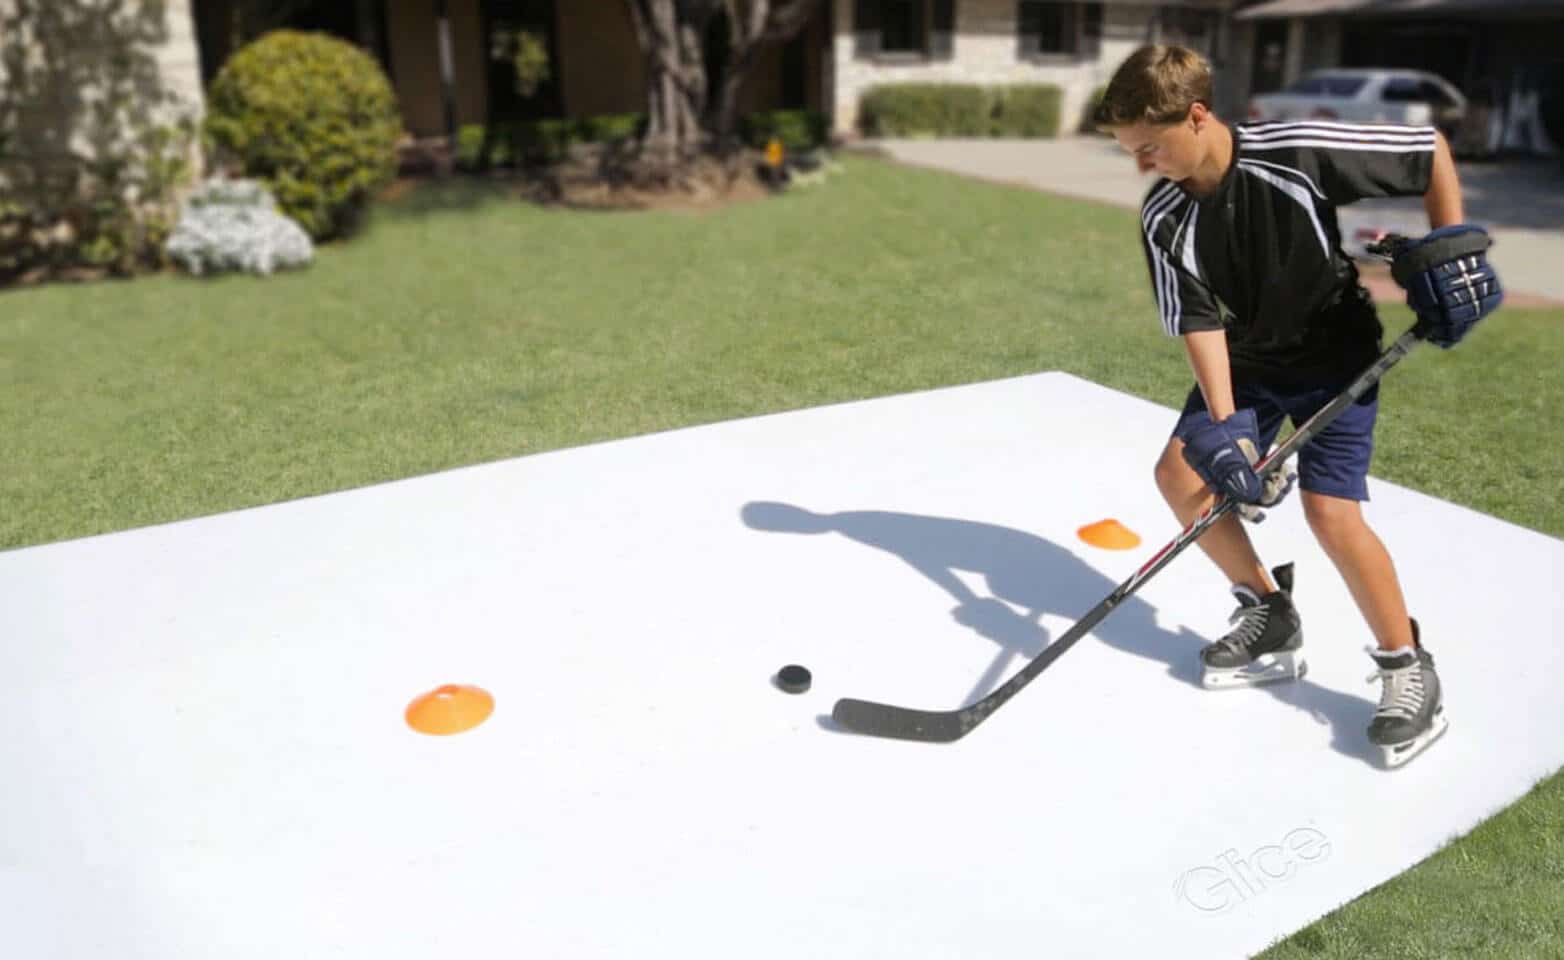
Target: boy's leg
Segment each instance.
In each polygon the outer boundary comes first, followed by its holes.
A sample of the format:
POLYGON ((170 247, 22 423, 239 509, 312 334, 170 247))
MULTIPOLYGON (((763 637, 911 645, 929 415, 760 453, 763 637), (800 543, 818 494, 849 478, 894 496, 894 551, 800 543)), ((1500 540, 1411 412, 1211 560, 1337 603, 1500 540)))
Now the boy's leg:
MULTIPOLYGON (((1319 543, 1335 565, 1378 644, 1370 650, 1381 682, 1381 699, 1367 731, 1369 740, 1381 749, 1385 765, 1397 767, 1419 754, 1448 728, 1443 712, 1442 687, 1431 655, 1422 646, 1416 622, 1408 616, 1404 596, 1389 553, 1362 517, 1361 501, 1368 499, 1366 477, 1372 450, 1372 432, 1377 413, 1377 388, 1364 395, 1299 452, 1299 484, 1306 517, 1319 543)), ((1329 390, 1313 397, 1298 397, 1298 405, 1289 409, 1296 422, 1312 414, 1329 390)))
MULTIPOLYGON (((1239 516, 1231 511, 1209 528, 1196 542, 1201 549, 1234 585, 1246 585, 1261 595, 1275 591, 1276 587, 1258 556, 1239 516)), ((1215 501, 1215 495, 1182 457, 1183 441, 1171 438, 1156 465, 1155 476, 1159 490, 1182 526, 1187 526, 1215 501)))
MULTIPOLYGON (((1390 554, 1367 524, 1360 503, 1368 499, 1367 478, 1373 450, 1373 432, 1377 417, 1377 385, 1350 407, 1299 452, 1299 485, 1306 519, 1317 540, 1338 571, 1381 649, 1390 650, 1412 645, 1412 632, 1404 597, 1390 554)), ((1288 413, 1299 423, 1337 394, 1333 386, 1287 398, 1288 413)))
MULTIPOLYGON (((1228 578, 1239 607, 1230 619, 1233 629, 1201 650, 1201 685, 1212 688, 1248 686, 1301 677, 1307 666, 1300 650, 1302 643, 1301 621, 1291 602, 1291 569, 1277 568, 1274 581, 1258 557, 1237 513, 1229 513, 1210 527, 1197 543, 1228 578)), ((1191 418, 1204 415, 1204 400, 1197 388, 1188 396, 1182 416, 1156 467, 1157 486, 1182 524, 1187 526, 1212 504, 1215 495, 1183 458, 1183 443, 1177 438, 1191 418)), ((1235 397, 1238 407, 1255 409, 1262 447, 1268 447, 1279 429, 1285 413, 1262 392, 1237 388, 1235 397)))
MULTIPOLYGON (((1156 465, 1155 478, 1159 490, 1181 524, 1187 526, 1215 501, 1215 493, 1183 458, 1183 444, 1177 435, 1191 418, 1206 413, 1204 396, 1197 385, 1188 395, 1178 422, 1156 465)), ((1214 524, 1195 542, 1235 586, 1246 586, 1262 597, 1278 589, 1259 558, 1239 516, 1230 512, 1214 524)), ((1273 441, 1285 416, 1284 411, 1255 390, 1235 383, 1235 400, 1239 408, 1253 407, 1257 413, 1262 451, 1273 441)))
POLYGON ((1305 515, 1317 540, 1342 577, 1381 649, 1394 650, 1413 645, 1412 629, 1403 593, 1389 552, 1364 519, 1360 501, 1303 490, 1301 494, 1305 515))
MULTIPOLYGON (((1278 582, 1273 582, 1258 557, 1237 513, 1227 513, 1196 542, 1228 577, 1239 608, 1230 619, 1233 629, 1201 650, 1201 686, 1214 689, 1252 686, 1302 677, 1307 665, 1301 653, 1302 640, 1301 621, 1291 601, 1291 567, 1275 571, 1278 582)), ((1158 486, 1185 526, 1212 502, 1213 495, 1194 471, 1182 460, 1181 443, 1175 438, 1166 448, 1157 470, 1158 486)))

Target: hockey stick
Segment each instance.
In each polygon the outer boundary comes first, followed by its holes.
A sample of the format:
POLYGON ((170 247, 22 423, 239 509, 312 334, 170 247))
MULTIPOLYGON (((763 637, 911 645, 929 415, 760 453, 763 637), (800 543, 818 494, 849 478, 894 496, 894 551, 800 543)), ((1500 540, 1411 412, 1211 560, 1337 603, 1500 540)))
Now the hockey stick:
MULTIPOLYGON (((1236 508, 1236 502, 1222 496, 1120 586, 1000 687, 969 706, 949 711, 928 711, 848 698, 838 700, 831 713, 834 721, 848 730, 867 735, 927 742, 952 742, 968 734, 1042 672, 1226 514, 1236 508)), ((1257 473, 1264 475, 1281 465, 1377 383, 1386 372, 1402 360, 1423 338, 1420 325, 1406 331, 1342 392, 1254 466, 1257 473)), ((1389 260, 1405 238, 1389 237, 1368 246, 1369 253, 1389 260)))

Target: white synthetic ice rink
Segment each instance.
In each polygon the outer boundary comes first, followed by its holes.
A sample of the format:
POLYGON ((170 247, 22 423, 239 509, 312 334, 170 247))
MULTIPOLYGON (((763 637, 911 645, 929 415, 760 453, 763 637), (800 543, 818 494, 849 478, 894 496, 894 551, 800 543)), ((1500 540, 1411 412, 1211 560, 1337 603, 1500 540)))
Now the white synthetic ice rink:
POLYGON ((1268 563, 1295 562, 1311 672, 1282 688, 1210 692, 1197 688, 1195 651, 1232 608, 1223 579, 1192 549, 966 739, 943 747, 837 733, 827 718, 839 695, 948 709, 989 688, 1108 593, 1178 531, 1154 492, 1150 469, 1173 412, 1059 373, 1042 375, 740 421, 541 455, 226 515, 0 554, 0 772, 0 932, 6 957, 175 960, 297 957, 836 958, 1238 957, 1252 953, 1414 864, 1564 764, 1562 542, 1381 482, 1368 515, 1393 552, 1446 685, 1450 733, 1420 758, 1392 773, 1371 764, 1364 733, 1378 695, 1365 630, 1292 500, 1254 533, 1268 563), (401 714, 412 697, 444 683, 476 683, 496 696, 496 713, 475 731, 443 739, 411 732, 401 714), (1104 552, 1076 538, 1079 525, 1113 516, 1145 538, 1137 550, 1104 552), (772 673, 793 661, 813 670, 814 689, 794 697, 770 686, 772 673))

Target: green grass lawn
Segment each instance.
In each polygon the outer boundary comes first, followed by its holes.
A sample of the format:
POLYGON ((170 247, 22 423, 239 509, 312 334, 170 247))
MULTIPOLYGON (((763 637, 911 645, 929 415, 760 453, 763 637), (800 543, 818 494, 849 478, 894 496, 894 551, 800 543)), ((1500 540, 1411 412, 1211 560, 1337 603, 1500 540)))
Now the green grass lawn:
MULTIPOLYGON (((1172 406, 1191 383, 1180 345, 1159 332, 1132 212, 849 157, 842 176, 781 198, 702 214, 549 211, 506 200, 497 188, 464 183, 426 188, 378 209, 365 236, 322 252, 310 270, 263 279, 158 277, 131 282, 19 290, 0 296, 1 549, 210 514, 593 441, 826 403, 1057 369, 1172 406)), ((1564 426, 1547 401, 1564 395, 1564 310, 1504 310, 1457 351, 1420 350, 1385 381, 1375 474, 1555 536, 1564 535, 1564 426)), ((1276 946, 1265 957, 1564 957, 1564 776, 1555 775, 1526 798, 1418 867, 1276 946)), ((1392 335, 1411 322, 1403 307, 1382 311, 1392 335)), ((1029 413, 1014 411, 1019 434, 1029 413)))

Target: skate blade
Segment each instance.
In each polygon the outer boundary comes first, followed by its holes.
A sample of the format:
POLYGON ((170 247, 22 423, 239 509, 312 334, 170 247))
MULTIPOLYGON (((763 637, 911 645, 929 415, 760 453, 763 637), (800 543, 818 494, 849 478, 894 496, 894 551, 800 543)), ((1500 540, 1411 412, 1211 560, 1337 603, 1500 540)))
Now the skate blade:
POLYGON ((1439 713, 1435 716, 1430 728, 1420 736, 1402 744, 1382 747, 1384 764, 1387 769, 1397 769, 1418 756, 1442 736, 1448 728, 1448 722, 1441 708, 1439 713))
POLYGON ((1303 678, 1307 672, 1307 661, 1297 654, 1272 654, 1257 658, 1255 662, 1244 667, 1231 670, 1221 670, 1205 667, 1202 676, 1202 685, 1208 689, 1224 689, 1257 686, 1303 678))

